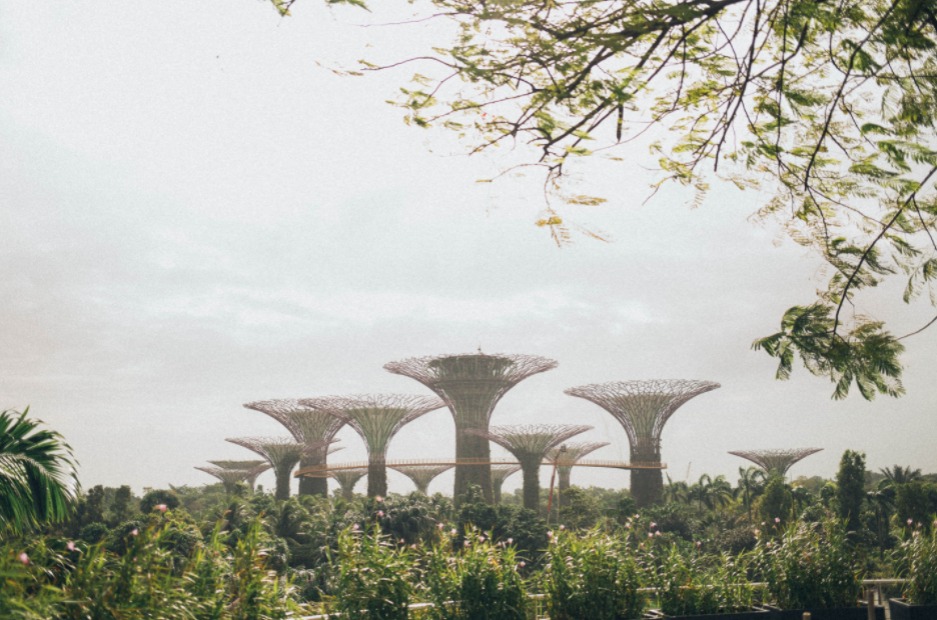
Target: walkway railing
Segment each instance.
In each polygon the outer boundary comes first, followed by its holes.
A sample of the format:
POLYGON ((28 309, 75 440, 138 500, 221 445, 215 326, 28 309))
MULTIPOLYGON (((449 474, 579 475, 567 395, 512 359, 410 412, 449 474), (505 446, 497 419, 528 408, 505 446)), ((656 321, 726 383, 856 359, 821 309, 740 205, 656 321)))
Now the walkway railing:
MULTIPOLYGON (((398 460, 386 460, 382 463, 387 466, 394 466, 431 465, 435 466, 450 465, 454 466, 465 465, 520 465, 517 461, 506 457, 502 458, 495 457, 486 459, 466 458, 456 460, 441 458, 412 459, 398 460)), ((642 469, 666 469, 668 464, 657 462, 626 462, 611 460, 600 460, 584 459, 577 461, 565 461, 559 458, 555 464, 559 467, 575 466, 609 468, 625 470, 642 469)), ((297 470, 293 477, 327 477, 329 472, 365 468, 369 467, 369 462, 365 461, 311 466, 297 470)), ((544 465, 554 465, 553 461, 544 461, 544 465)))

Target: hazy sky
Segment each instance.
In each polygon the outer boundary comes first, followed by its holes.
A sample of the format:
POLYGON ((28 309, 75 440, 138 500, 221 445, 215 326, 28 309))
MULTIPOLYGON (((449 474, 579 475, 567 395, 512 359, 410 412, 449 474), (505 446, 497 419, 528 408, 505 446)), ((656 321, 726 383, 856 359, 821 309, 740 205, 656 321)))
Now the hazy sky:
MULTIPOLYGON (((799 368, 790 382, 774 381, 775 361, 750 349, 751 340, 775 331, 784 308, 808 301, 825 280, 817 257, 783 239, 775 224, 749 221, 763 197, 717 186, 698 210, 687 207, 691 196, 669 187, 645 205, 655 160, 642 148, 628 148, 625 162, 583 167, 578 189, 610 197, 608 204, 563 213, 614 238, 607 244, 581 237, 561 250, 534 224, 545 204, 536 176, 481 183, 510 161, 511 153, 467 157, 448 134, 405 127, 400 110, 387 105, 409 73, 389 72, 363 78, 338 77, 326 67, 372 53, 392 58, 440 41, 437 28, 360 28, 354 11, 329 12, 316 0, 305 0, 287 20, 260 1, 0 3, 0 408, 24 408, 64 434, 78 455, 82 483, 161 487, 214 481, 194 468, 207 460, 253 456, 224 437, 286 434, 274 421, 240 406, 251 400, 369 392, 427 393, 420 383, 383 371, 383 363, 411 356, 475 351, 538 354, 558 360, 559 368, 524 381, 501 401, 492 423, 571 422, 596 426, 584 439, 611 441, 595 458, 628 460, 625 431, 601 409, 562 390, 587 383, 644 378, 708 379, 723 385, 678 409, 663 433, 663 456, 673 480, 725 473, 734 483, 743 461, 725 451, 750 448, 823 447, 790 473, 831 477, 845 448, 865 451, 872 470, 898 463, 937 472, 936 328, 907 342, 906 398, 831 402, 832 384, 799 368)), ((441 409, 404 428, 390 447, 390 458, 449 456, 454 450, 452 417, 441 409)), ((627 487, 627 472, 578 468, 573 483, 627 487)), ((922 325, 929 311, 898 304, 890 309, 896 332, 922 325)), ((347 429, 335 461, 363 459, 361 440, 347 429)), ((410 481, 391 471, 391 490, 410 491, 410 481)), ((430 491, 451 492, 451 473, 434 482, 430 491)))

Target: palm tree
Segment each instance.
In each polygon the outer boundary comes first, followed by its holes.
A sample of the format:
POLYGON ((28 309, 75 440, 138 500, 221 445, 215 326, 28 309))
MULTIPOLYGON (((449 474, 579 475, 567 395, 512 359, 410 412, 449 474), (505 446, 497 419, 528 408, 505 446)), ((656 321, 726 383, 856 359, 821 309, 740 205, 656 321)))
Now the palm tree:
POLYGON ((881 481, 880 486, 885 487, 891 487, 921 479, 922 473, 920 469, 916 469, 912 470, 910 466, 904 467, 896 464, 892 467, 881 468, 880 472, 886 477, 881 481))
POLYGON ((765 472, 757 467, 740 468, 739 469, 738 491, 742 493, 742 500, 748 514, 749 522, 752 523, 752 503, 756 495, 760 493, 764 486, 765 480, 765 472))
POLYGON ((0 411, 0 525, 15 533, 22 532, 44 522, 59 522, 67 518, 73 506, 78 485, 75 469, 75 462, 70 448, 59 434, 53 431, 39 428, 40 421, 27 419, 28 408, 21 413, 13 411, 0 411))
POLYGON ((664 489, 663 494, 665 501, 675 503, 688 503, 689 499, 689 488, 686 482, 682 481, 673 482, 669 475, 667 475, 667 485, 664 489))

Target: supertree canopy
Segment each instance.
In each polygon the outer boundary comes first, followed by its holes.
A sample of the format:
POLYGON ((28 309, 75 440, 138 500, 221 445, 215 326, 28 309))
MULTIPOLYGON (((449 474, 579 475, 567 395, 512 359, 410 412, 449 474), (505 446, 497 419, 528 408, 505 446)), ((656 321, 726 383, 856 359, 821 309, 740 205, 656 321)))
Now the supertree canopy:
POLYGON ((491 467, 491 474, 493 494, 494 504, 500 504, 501 500, 501 493, 504 481, 510 476, 521 470, 520 464, 493 464, 491 467))
POLYGON ((343 498, 351 500, 353 497, 353 490, 358 481, 368 473, 368 467, 356 467, 352 468, 345 468, 329 471, 328 475, 335 479, 338 483, 341 489, 343 498))
POLYGON ((609 445, 609 442, 579 442, 575 443, 564 443, 551 449, 546 456, 546 463, 556 463, 559 478, 558 489, 561 493, 570 487, 571 469, 581 458, 600 448, 609 445))
POLYGON ((663 477, 660 469, 652 466, 660 464, 660 437, 664 425, 677 409, 693 397, 720 387, 718 383, 706 381, 688 380, 634 380, 588 385, 567 389, 564 393, 586 399, 607 410, 625 428, 630 444, 631 460, 633 465, 650 465, 651 467, 631 469, 631 493, 637 505, 641 507, 661 501, 663 487, 663 477))
POLYGON ((368 495, 372 497, 387 495, 386 454, 390 441, 403 426, 425 414, 444 405, 442 401, 433 397, 390 394, 371 395, 339 396, 305 399, 301 401, 303 405, 329 413, 341 419, 355 429, 365 442, 368 454, 369 465, 368 478, 368 495))
POLYGON ((536 425, 499 426, 487 430, 475 429, 469 432, 495 442, 510 452, 517 458, 523 473, 523 495, 524 507, 535 511, 539 510, 539 468, 547 453, 567 439, 593 428, 585 425, 556 425, 538 424, 536 425))
MULTIPOLYGON (((275 497, 279 500, 289 499, 290 489, 290 472, 310 447, 306 444, 297 442, 291 438, 246 437, 247 438, 229 438, 225 440, 255 452, 267 460, 273 469, 276 479, 276 488, 275 497)), ((323 442, 323 446, 315 446, 315 448, 324 447, 329 442, 323 442)))
POLYGON ((390 465, 391 468, 403 474, 412 480, 416 486, 418 492, 427 495, 428 486, 433 479, 453 467, 453 465, 413 464, 409 465, 390 465))
POLYGON ((216 466, 209 467, 197 466, 195 468, 211 475, 221 481, 227 494, 231 494, 235 493, 238 484, 244 482, 248 483, 252 489, 257 476, 270 468, 269 464, 262 462, 263 464, 252 469, 232 469, 216 466))
POLYGON ((456 429, 456 461, 454 497, 458 498, 465 493, 469 485, 479 485, 487 501, 493 501, 489 444, 485 437, 468 433, 469 429, 487 430, 492 412, 505 393, 520 381, 530 376, 557 367, 554 360, 536 356, 495 354, 491 355, 479 353, 446 355, 412 358, 386 364, 384 368, 390 372, 412 378, 422 383, 441 397, 452 413, 456 429))
POLYGON ((823 450, 822 448, 801 448, 797 449, 774 449, 739 451, 729 451, 729 454, 741 457, 753 462, 770 475, 777 475, 784 476, 793 465, 804 458, 823 450))
MULTIPOLYGON (((311 446, 325 441, 330 442, 344 425, 344 421, 327 413, 304 406, 296 399, 274 399, 243 404, 245 408, 262 412, 283 424, 298 442, 311 446)), ((299 495, 317 494, 325 497, 328 493, 327 478, 301 477, 299 484, 299 495)), ((300 459, 300 468, 327 465, 327 456, 331 451, 326 446, 316 449, 311 449, 300 459)))
POLYGON ((270 464, 264 460, 210 460, 209 463, 224 470, 243 471, 248 474, 243 480, 248 483, 249 487, 253 491, 258 476, 271 468, 270 464))

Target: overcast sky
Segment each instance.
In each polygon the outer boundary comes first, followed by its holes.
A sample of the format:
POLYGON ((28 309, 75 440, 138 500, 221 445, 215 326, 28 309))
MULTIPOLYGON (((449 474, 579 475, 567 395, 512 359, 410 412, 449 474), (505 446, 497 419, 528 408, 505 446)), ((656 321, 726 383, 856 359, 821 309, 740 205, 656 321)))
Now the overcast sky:
MULTIPOLYGON (((775 223, 750 221, 764 197, 717 186, 698 209, 689 208, 690 194, 668 187, 644 205, 655 160, 642 148, 629 148, 624 163, 587 165, 578 172, 579 190, 609 196, 608 204, 563 212, 577 223, 610 234, 611 244, 580 237, 560 250, 535 223, 544 206, 540 182, 534 175, 478 184, 511 161, 512 153, 467 157, 448 134, 405 127, 400 110, 388 105, 408 73, 388 72, 361 78, 339 77, 327 68, 371 53, 400 58, 424 45, 445 43, 436 28, 360 28, 356 12, 332 12, 309 0, 285 20, 259 0, 24 3, 0 2, 0 408, 24 408, 63 434, 76 451, 84 486, 129 484, 135 489, 213 482, 194 465, 253 456, 224 437, 286 434, 274 421, 241 406, 252 400, 372 392, 428 393, 419 383, 382 370, 383 363, 412 356, 475 351, 537 354, 558 360, 559 367, 518 384, 495 409, 493 424, 578 422, 596 427, 582 439, 611 441, 595 458, 628 460, 627 438, 617 422, 594 404, 562 394, 565 388, 589 383, 644 378, 707 379, 723 385, 681 407, 664 429, 662 453, 674 480, 724 473, 734 483, 744 462, 725 451, 754 448, 823 447, 790 473, 833 477, 843 449, 864 450, 871 470, 899 463, 937 472, 936 328, 907 342, 905 398, 831 402, 832 384, 799 368, 789 382, 774 381, 774 360, 749 348, 752 340, 775 331, 785 308, 809 301, 825 280, 817 257, 783 239, 775 223)), ((454 450, 452 417, 441 409, 404 428, 390 447, 390 458, 449 456, 454 450)), ((573 483, 627 487, 627 472, 578 468, 573 483)), ((903 307, 899 301, 887 310, 897 332, 924 324, 929 309, 903 307)), ((361 441, 346 429, 335 461, 364 459, 361 441)), ((410 491, 410 481, 391 471, 391 491, 410 491)), ((451 493, 451 473, 434 481, 429 490, 451 493)))

